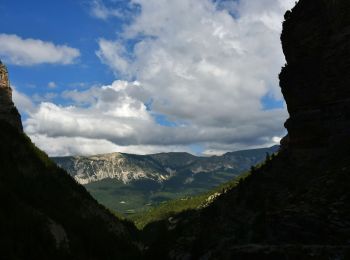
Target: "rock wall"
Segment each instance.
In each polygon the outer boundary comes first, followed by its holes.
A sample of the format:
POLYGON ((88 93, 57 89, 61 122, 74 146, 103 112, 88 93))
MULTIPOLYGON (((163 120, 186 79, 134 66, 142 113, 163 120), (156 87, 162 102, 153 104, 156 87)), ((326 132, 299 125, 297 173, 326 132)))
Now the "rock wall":
POLYGON ((23 128, 20 115, 14 104, 12 100, 12 90, 10 87, 8 72, 6 67, 0 60, 0 120, 3 120, 8 122, 9 123, 21 132, 23 131, 23 128))
POLYGON ((280 75, 280 85, 285 98, 290 116, 285 125, 288 131, 288 136, 283 139, 282 146, 292 151, 311 150, 315 154, 315 150, 329 152, 329 149, 350 146, 350 47, 350 1, 334 0, 303 0, 298 3, 291 12, 286 12, 283 32, 281 37, 283 49, 287 63, 280 75))

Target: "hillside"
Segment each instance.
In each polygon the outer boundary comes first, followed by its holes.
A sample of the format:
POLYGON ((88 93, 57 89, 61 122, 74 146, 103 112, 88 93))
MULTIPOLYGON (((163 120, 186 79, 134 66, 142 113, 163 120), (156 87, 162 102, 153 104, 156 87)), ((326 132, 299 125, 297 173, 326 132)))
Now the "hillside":
POLYGON ((85 185, 86 189, 102 204, 115 211, 124 214, 129 214, 146 210, 155 205, 173 199, 204 193, 234 178, 240 173, 261 162, 266 158, 267 153, 272 154, 278 151, 278 145, 273 147, 227 153, 221 156, 199 157, 186 153, 165 153, 149 155, 137 155, 117 153, 91 156, 60 157, 52 158, 58 165, 66 170, 79 183, 85 185))
POLYGON ((116 259, 120 258, 124 259, 137 258, 141 253, 136 245, 137 237, 137 232, 133 224, 118 219, 105 208, 97 203, 86 190, 83 186, 78 184, 62 169, 58 167, 49 159, 47 155, 34 146, 30 139, 22 131, 22 125, 19 114, 12 101, 12 91, 9 84, 6 67, 0 61, 0 159, 0 195, 2 199, 0 215, 0 259, 116 259))
POLYGON ((136 256, 138 251, 132 240, 136 234, 134 226, 130 223, 119 220, 106 209, 95 201, 83 187, 77 184, 65 171, 58 167, 42 152, 35 147, 27 137, 5 122, 0 121, 0 131, 1 141, 0 152, 1 160, 0 189, 1 197, 4 198, 0 215, 0 223, 1 258, 8 259, 113 259, 119 257, 126 258, 136 256))

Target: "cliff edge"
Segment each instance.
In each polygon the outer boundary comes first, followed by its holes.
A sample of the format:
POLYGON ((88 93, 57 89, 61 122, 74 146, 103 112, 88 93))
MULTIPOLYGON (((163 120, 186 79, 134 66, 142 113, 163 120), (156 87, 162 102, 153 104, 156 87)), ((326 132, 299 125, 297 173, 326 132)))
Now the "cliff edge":
POLYGON ((20 115, 12 100, 12 90, 10 86, 9 78, 7 69, 5 65, 0 61, 0 120, 4 120, 10 124, 14 127, 20 132, 23 132, 23 128, 20 115))
POLYGON ((320 0, 316 1, 308 0, 303 0, 296 5, 292 12, 286 12, 281 39, 283 49, 287 63, 280 75, 280 85, 285 98, 290 116, 285 125, 288 131, 288 137, 284 139, 283 145, 294 151, 304 151, 315 154, 333 152, 350 146, 350 79, 349 75, 350 65, 350 2, 342 0, 320 0))

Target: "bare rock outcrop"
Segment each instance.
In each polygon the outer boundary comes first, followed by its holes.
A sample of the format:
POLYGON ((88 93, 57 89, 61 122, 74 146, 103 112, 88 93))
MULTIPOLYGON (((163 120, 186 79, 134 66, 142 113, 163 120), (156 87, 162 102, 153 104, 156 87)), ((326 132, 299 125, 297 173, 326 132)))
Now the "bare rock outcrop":
POLYGON ((9 80, 8 73, 6 66, 0 61, 0 120, 3 120, 7 122, 13 126, 21 132, 23 132, 23 128, 21 120, 21 117, 12 100, 12 90, 10 86, 9 80))

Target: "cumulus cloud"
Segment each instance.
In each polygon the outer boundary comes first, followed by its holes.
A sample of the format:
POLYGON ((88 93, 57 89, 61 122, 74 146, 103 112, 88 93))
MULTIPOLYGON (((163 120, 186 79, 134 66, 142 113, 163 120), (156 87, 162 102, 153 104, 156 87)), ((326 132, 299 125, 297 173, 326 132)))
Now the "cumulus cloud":
POLYGON ((120 144, 126 144, 131 142, 136 143, 138 138, 134 131, 140 127, 153 123, 152 118, 147 111, 146 106, 141 102, 132 98, 127 94, 130 89, 139 87, 138 83, 130 83, 117 81, 109 86, 93 87, 85 91, 66 91, 63 95, 66 99, 70 99, 77 105, 67 106, 61 106, 48 102, 42 102, 26 121, 25 124, 27 133, 31 135, 38 134, 46 134, 52 137, 66 136, 67 137, 82 137, 96 139, 105 139, 113 141, 120 144))
POLYGON ((143 151, 165 151, 197 145, 207 154, 216 154, 239 149, 258 147, 275 144, 284 133, 283 124, 288 115, 285 108, 266 110, 262 103, 263 97, 267 95, 278 100, 282 99, 278 83, 278 73, 285 62, 279 40, 284 12, 293 5, 294 0, 257 0, 233 2, 226 1, 192 0, 166 1, 151 0, 133 0, 132 3, 141 6, 141 12, 117 39, 100 39, 97 55, 116 75, 133 82, 117 80, 110 85, 93 87, 84 91, 68 91, 63 93, 63 97, 71 100, 72 106, 60 106, 49 102, 41 103, 25 122, 25 129, 31 136, 35 137, 40 147, 45 147, 54 140, 61 140, 65 144, 51 153, 90 153, 87 147, 103 152, 103 143, 106 151, 117 150, 139 153, 143 151), (86 147, 81 149, 77 141, 82 141, 86 147), (168 127, 164 121, 170 121, 172 126, 168 127))
MULTIPOLYGON (((122 151, 136 153, 182 150, 189 150, 188 145, 196 143, 200 143, 208 149, 219 144, 227 146, 228 151, 233 149, 233 143, 237 148, 249 145, 263 145, 271 143, 271 131, 275 133, 280 131, 280 126, 274 123, 273 119, 281 116, 278 110, 272 110, 262 114, 257 114, 252 120, 255 124, 234 125, 230 127, 225 127, 213 125, 204 127, 200 125, 192 125, 181 124, 176 127, 169 127, 158 124, 155 116, 139 98, 139 94, 142 90, 142 85, 137 82, 115 81, 112 85, 93 87, 84 91, 67 91, 63 93, 63 97, 72 101, 76 105, 62 106, 47 102, 43 102, 33 109, 26 110, 29 116, 24 123, 26 132, 34 139, 38 146, 51 154, 58 155, 65 155, 70 152, 80 154, 89 153, 96 148, 96 152, 103 152, 103 144, 105 144, 105 152, 116 151, 122 151), (86 145, 79 145, 79 141, 86 145)), ((16 98, 20 107, 24 107, 20 99, 16 98)))
POLYGON ((194 120, 209 123, 208 117, 230 121, 234 118, 231 111, 244 112, 245 117, 261 108, 261 97, 271 92, 276 98, 281 99, 277 75, 284 60, 280 45, 279 37, 281 29, 281 23, 286 4, 293 1, 241 1, 235 11, 239 18, 234 19, 226 9, 217 9, 215 4, 209 1, 190 1, 186 0, 176 1, 133 0, 143 8, 141 14, 125 31, 122 40, 114 40, 99 39, 100 48, 98 54, 102 61, 119 75, 123 75, 129 78, 137 78, 154 97, 153 107, 156 111, 180 120, 194 120), (131 55, 124 47, 129 40, 137 42, 131 55), (206 104, 216 104, 210 107, 206 104))
POLYGON ((16 35, 10 34, 0 34, 0 56, 4 58, 7 63, 26 66, 35 65, 46 63, 51 64, 61 64, 65 65, 74 63, 80 55, 80 50, 70 47, 66 45, 56 45, 51 42, 46 42, 41 40, 28 38, 29 39, 24 39, 16 35))
MULTIPOLYGON (((293 6, 293 1, 286 0, 244 1, 230 5, 228 10, 227 4, 219 6, 210 1, 188 0, 173 1, 133 0, 142 7, 142 12, 129 27, 127 27, 122 38, 117 40, 100 39, 98 55, 102 61, 118 74, 138 79, 149 92, 153 100, 152 107, 157 113, 164 114, 174 121, 185 121, 200 127, 240 127, 244 125, 255 125, 256 115, 264 119, 269 112, 262 110, 261 100, 263 96, 270 95, 277 99, 282 99, 277 76, 284 61, 279 39, 284 11, 293 6), (129 41, 136 42, 131 55, 124 47, 129 41)), ((280 116, 274 119, 281 125, 286 113, 284 109, 279 109, 280 116)))

